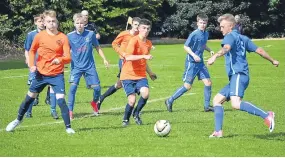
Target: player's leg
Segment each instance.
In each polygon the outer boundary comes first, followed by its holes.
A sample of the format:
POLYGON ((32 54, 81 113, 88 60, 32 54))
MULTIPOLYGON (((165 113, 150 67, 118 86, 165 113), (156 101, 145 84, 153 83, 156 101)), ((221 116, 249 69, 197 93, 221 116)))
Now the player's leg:
MULTIPOLYGON (((36 102, 36 98, 29 106, 29 107, 26 113, 26 118, 31 118, 32 116, 32 109, 34 105, 35 103, 36 105, 37 100, 36 102)), ((29 74, 28 83, 26 83, 30 86, 32 82, 35 78, 36 74, 35 72, 29 72, 29 74)), ((35 97, 38 98, 38 97, 39 96, 35 97)))
POLYGON ((80 71, 75 69, 72 69, 71 71, 69 80, 70 86, 68 97, 68 103, 69 113, 70 119, 73 119, 74 118, 73 113, 75 101, 75 97, 76 93, 80 80, 81 76, 82 76, 83 72, 80 71))
POLYGON ((106 97, 107 97, 115 93, 118 89, 122 88, 122 85, 120 79, 119 81, 122 65, 123 59, 119 59, 119 64, 118 62, 119 68, 119 72, 117 76, 118 77, 118 81, 115 84, 108 88, 108 89, 104 94, 100 96, 99 101, 97 103, 99 111, 101 106, 101 105, 106 97))
POLYGON ((47 89, 45 102, 47 105, 50 105, 50 87, 49 85, 47 89))
POLYGON ((141 95, 140 99, 139 99, 136 107, 133 113, 133 118, 134 116, 135 122, 139 125, 143 124, 142 123, 142 121, 139 114, 140 114, 141 111, 147 102, 147 101, 149 97, 149 91, 148 82, 146 78, 144 78, 139 80, 138 80, 136 84, 136 88, 138 92, 139 91, 141 95))
POLYGON ((128 103, 126 105, 123 119, 122 126, 125 127, 129 124, 129 120, 131 115, 133 111, 136 100, 136 88, 135 86, 136 82, 132 80, 123 80, 122 83, 124 89, 128 99, 128 103))
POLYGON ((195 64, 187 62, 185 64, 185 70, 183 76, 183 80, 184 84, 178 89, 175 92, 172 96, 165 101, 165 105, 166 105, 168 111, 171 112, 172 112, 172 108, 173 102, 189 90, 191 89, 193 82, 198 72, 198 70, 199 69, 195 68, 195 64))
POLYGON ((38 94, 39 93, 42 91, 47 84, 45 80, 44 80, 40 74, 38 74, 37 78, 34 79, 29 88, 29 90, 24 100, 21 104, 19 108, 18 113, 17 119, 16 119, 8 124, 5 130, 9 132, 12 131, 20 124, 23 119, 23 118, 29 107, 33 102, 38 94))
POLYGON ((245 91, 248 86, 249 82, 249 77, 246 75, 240 74, 237 74, 233 75, 230 81, 230 87, 231 103, 233 108, 236 109, 247 112, 250 114, 254 115, 259 116, 264 119, 266 124, 269 128, 269 129, 271 133, 274 129, 274 124, 275 126, 274 119, 274 113, 270 111, 268 112, 266 112, 260 108, 255 105, 251 103, 246 101, 242 101, 243 96, 245 91))
POLYGON ((91 102, 91 107, 92 105, 93 112, 95 116, 98 116, 99 112, 97 103, 98 103, 100 95, 101 95, 101 89, 100 82, 97 71, 96 71, 95 67, 93 68, 92 68, 88 70, 84 73, 84 77, 86 82, 86 84, 88 88, 92 88, 93 90, 93 98, 91 102))
POLYGON ((49 112, 51 112, 51 116, 55 119, 58 119, 59 118, 57 113, 56 110, 56 96, 54 91, 49 85, 50 89, 49 87, 50 95, 50 107, 51 111, 49 112))
POLYGON ((206 112, 213 111, 213 107, 211 105, 210 107, 211 94, 211 90, 212 84, 208 70, 206 66, 204 65, 201 69, 198 74, 198 79, 203 81, 204 85, 205 85, 204 88, 204 111, 206 112))
POLYGON ((61 112, 62 118, 63 118, 67 133, 72 134, 76 132, 71 128, 70 118, 69 116, 69 112, 65 99, 65 90, 64 75, 62 74, 60 74, 54 77, 48 77, 48 81, 56 95, 57 103, 59 105, 61 112))

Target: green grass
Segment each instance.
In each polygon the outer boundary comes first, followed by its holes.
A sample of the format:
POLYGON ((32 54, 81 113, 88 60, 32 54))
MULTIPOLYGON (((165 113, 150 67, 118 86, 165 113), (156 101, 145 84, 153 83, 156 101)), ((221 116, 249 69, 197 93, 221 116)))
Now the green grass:
MULTIPOLYGON (((244 99, 257 105, 262 109, 276 111, 276 128, 273 133, 269 133, 261 118, 238 111, 232 109, 229 103, 225 103, 224 138, 220 139, 209 139, 208 137, 214 129, 214 113, 203 113, 203 83, 196 80, 193 89, 174 103, 173 113, 167 112, 163 100, 174 93, 182 84, 181 80, 184 67, 185 54, 183 50, 183 45, 157 45, 153 53, 154 59, 150 62, 150 66, 159 78, 155 81, 149 81, 150 87, 150 97, 149 102, 143 110, 142 118, 145 125, 137 126, 132 119, 130 126, 126 128, 121 127, 123 112, 127 99, 122 89, 105 100, 102 106, 102 115, 98 117, 91 117, 91 109, 89 102, 92 98, 92 91, 85 88, 84 80, 82 79, 77 92, 75 111, 75 119, 71 123, 77 134, 72 135, 66 134, 62 120, 55 121, 51 118, 48 106, 44 104, 45 90, 40 96, 40 104, 33 109, 33 118, 27 119, 12 133, 5 132, 6 125, 16 117, 18 108, 26 93, 28 88, 26 84, 28 70, 24 64, 20 68, 12 62, 0 63, 1 68, 0 75, 0 141, 0 156, 130 156, 257 156, 285 156, 285 113, 284 109, 285 59, 285 41, 256 41, 257 45, 264 47, 272 56, 280 61, 280 67, 274 67, 267 61, 255 54, 248 54, 251 80, 244 99), (170 135, 164 138, 157 137, 153 130, 154 123, 160 119, 166 119, 171 122, 172 128, 170 135), (193 96, 188 93, 195 93, 193 96), (10 68, 15 69, 4 70, 10 68)), ((116 65, 118 58, 116 53, 110 48, 104 48, 105 54, 112 65, 109 70, 105 69, 99 55, 95 56, 102 87, 102 92, 106 91, 108 87, 115 83, 118 69, 116 65)), ((212 98, 228 81, 224 66, 224 59, 220 58, 214 65, 209 68, 213 83, 212 98)), ((220 47, 220 43, 211 41, 208 46, 217 51, 220 47)), ((68 81, 69 71, 65 75, 65 80, 68 81)), ((67 82, 66 86, 67 92, 70 86, 67 82)), ((209 57, 209 53, 205 52, 205 56, 209 57)))

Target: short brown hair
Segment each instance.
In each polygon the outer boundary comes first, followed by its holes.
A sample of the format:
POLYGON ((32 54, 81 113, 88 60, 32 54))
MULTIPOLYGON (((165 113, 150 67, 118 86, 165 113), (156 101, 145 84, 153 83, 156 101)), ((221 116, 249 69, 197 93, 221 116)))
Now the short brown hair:
POLYGON ((197 17, 197 23, 199 20, 208 21, 208 16, 204 13, 200 13, 202 14, 198 14, 197 17))
POLYGON ((132 24, 135 20, 136 21, 140 23, 141 18, 137 17, 133 17, 132 20, 132 24))
POLYGON ((35 22, 40 19, 42 20, 44 17, 44 15, 42 14, 38 14, 33 16, 34 20, 34 22, 35 22))
POLYGON ((150 22, 148 19, 141 19, 140 22, 139 26, 140 25, 148 25, 152 26, 151 20, 150 22))

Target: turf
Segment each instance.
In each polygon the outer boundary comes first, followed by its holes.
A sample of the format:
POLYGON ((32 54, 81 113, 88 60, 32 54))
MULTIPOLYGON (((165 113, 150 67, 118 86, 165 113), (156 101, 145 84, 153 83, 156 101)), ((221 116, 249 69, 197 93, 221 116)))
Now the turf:
MULTIPOLYGON (((209 139, 208 137, 214 130, 214 113, 203 113, 203 83, 195 80, 192 90, 177 100, 174 104, 172 113, 167 112, 163 100, 173 94, 182 84, 182 75, 184 67, 185 54, 183 50, 183 45, 157 45, 156 49, 152 51, 154 58, 149 63, 151 68, 159 76, 157 81, 149 81, 150 89, 150 99, 143 111, 142 117, 144 125, 140 126, 136 125, 132 119, 129 127, 122 129, 121 124, 123 112, 127 99, 123 90, 119 91, 105 100, 102 106, 102 114, 98 117, 92 117, 92 111, 89 102, 92 98, 92 91, 86 88, 84 79, 82 79, 77 92, 75 111, 75 118, 72 122, 72 126, 77 133, 69 136, 65 131, 62 119, 56 121, 51 118, 48 105, 44 104, 46 88, 40 96, 40 104, 33 109, 33 118, 27 119, 13 132, 9 133, 5 131, 6 125, 16 117, 18 108, 23 99, 28 88, 26 84, 28 69, 18 61, 0 62, 0 114, 0 156, 131 156, 251 156, 285 156, 285 119, 284 102, 285 94, 284 88, 285 80, 285 73, 284 68, 285 64, 285 40, 264 40, 255 42, 271 54, 270 55, 280 61, 280 65, 277 69, 270 63, 254 53, 248 55, 250 71, 250 84, 243 99, 253 103, 266 110, 273 110, 276 114, 276 128, 273 133, 269 133, 261 118, 239 111, 233 110, 229 103, 225 103, 224 138, 218 139, 209 139), (156 136, 153 130, 154 123, 162 118, 170 121, 172 129, 168 137, 162 138, 156 136)), ((118 58, 116 53, 110 48, 104 48, 104 52, 112 65, 108 70, 104 68, 103 63, 99 56, 95 55, 96 63, 102 87, 102 92, 106 91, 108 87, 115 83, 118 70, 117 64, 118 58)), ((228 83, 224 65, 224 59, 220 58, 209 70, 213 84, 212 97, 224 86, 228 83)), ((221 47, 219 41, 209 41, 209 46, 216 51, 221 47)), ((66 88, 67 92, 69 88, 68 80, 69 74, 69 67, 65 71, 66 88)), ((204 56, 208 59, 209 53, 205 52, 204 56)))

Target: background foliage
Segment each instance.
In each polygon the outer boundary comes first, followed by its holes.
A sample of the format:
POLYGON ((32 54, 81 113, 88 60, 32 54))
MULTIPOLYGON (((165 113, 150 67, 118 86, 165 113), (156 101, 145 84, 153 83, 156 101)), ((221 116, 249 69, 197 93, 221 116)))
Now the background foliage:
POLYGON ((265 0, 261 1, 249 0, 214 0, 210 1, 206 0, 5 0, 0 2, 0 33, 1 37, 17 43, 22 44, 25 38, 26 34, 34 28, 33 23, 33 15, 43 12, 46 9, 53 9, 57 11, 60 22, 60 30, 67 33, 73 30, 72 15, 77 12, 79 12, 83 9, 89 10, 90 17, 90 21, 95 22, 102 37, 100 43, 110 43, 119 32, 125 29, 127 18, 129 16, 137 16, 149 19, 153 22, 153 26, 151 36, 156 37, 164 37, 187 38, 188 34, 196 28, 196 15, 204 11, 209 17, 209 24, 208 29, 210 32, 210 38, 221 38, 221 34, 216 20, 219 15, 226 13, 239 14, 241 16, 245 34, 253 38, 278 37, 284 37, 285 31, 285 5, 284 1, 276 0, 265 0))

